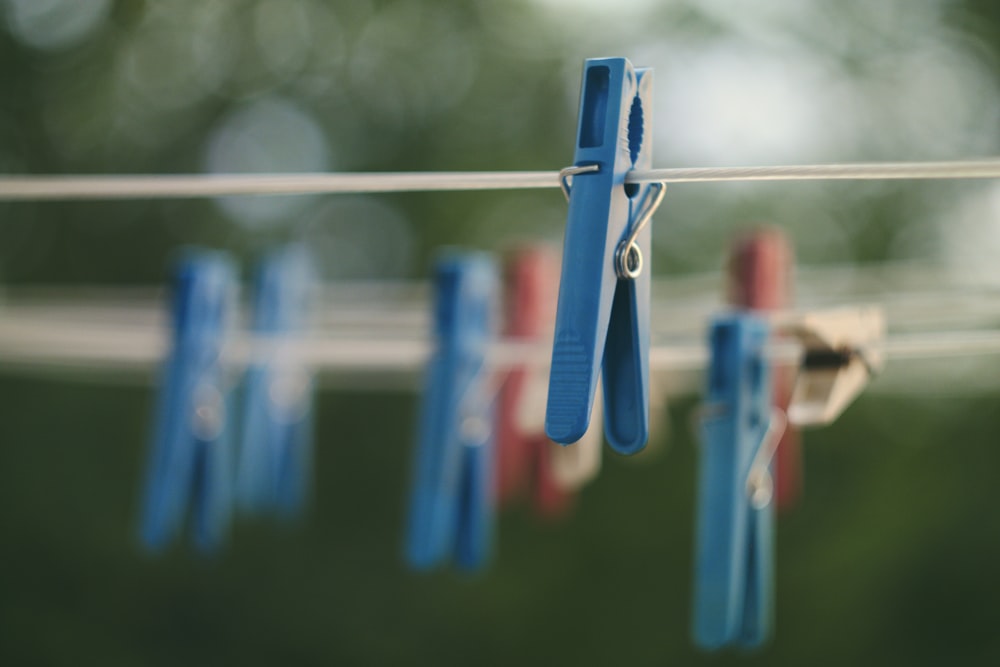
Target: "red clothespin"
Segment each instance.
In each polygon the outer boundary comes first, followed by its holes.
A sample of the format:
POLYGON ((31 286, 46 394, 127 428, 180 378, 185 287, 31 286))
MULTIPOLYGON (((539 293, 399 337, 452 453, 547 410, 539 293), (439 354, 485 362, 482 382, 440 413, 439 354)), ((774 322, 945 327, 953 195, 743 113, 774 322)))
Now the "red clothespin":
MULTIPOLYGON (((542 516, 553 517, 564 514, 572 504, 573 490, 560 482, 556 463, 553 458, 554 445, 544 433, 544 408, 548 381, 547 370, 518 366, 510 370, 499 394, 497 434, 498 465, 497 491, 499 504, 508 504, 530 489, 535 510, 542 516)), ((558 257, 546 248, 528 247, 517 250, 507 258, 505 281, 505 340, 533 342, 551 338, 554 325, 560 270, 558 257)))
MULTIPOLYGON (((761 228, 739 237, 733 245, 728 266, 728 279, 727 300, 734 306, 760 311, 775 311, 790 307, 792 298, 792 275, 794 264, 794 252, 786 236, 781 230, 773 228, 761 228)), ((787 511, 795 506, 802 493, 802 457, 799 430, 790 426, 784 430, 776 452, 774 476, 777 509, 787 511)), ((794 382, 794 369, 776 368, 772 374, 774 404, 787 412, 794 382)))

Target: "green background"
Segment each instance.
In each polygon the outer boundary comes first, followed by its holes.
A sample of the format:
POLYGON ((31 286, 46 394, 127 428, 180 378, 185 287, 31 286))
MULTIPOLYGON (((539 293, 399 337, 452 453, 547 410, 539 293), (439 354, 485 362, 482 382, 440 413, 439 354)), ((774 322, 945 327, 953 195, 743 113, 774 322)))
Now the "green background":
MULTIPOLYGON (((414 394, 326 389, 318 394, 315 494, 307 515, 298 525, 240 522, 224 554, 203 560, 182 544, 157 559, 138 549, 135 526, 154 393, 147 387, 8 371, 0 385, 0 664, 698 664, 993 664, 1000 658, 1000 522, 994 517, 1000 419, 995 388, 971 390, 926 374, 921 392, 865 394, 834 426, 806 433, 806 496, 778 525, 777 636, 760 654, 700 655, 689 640, 696 447, 689 426, 697 396, 673 397, 654 451, 632 461, 611 454, 567 521, 547 523, 518 508, 502 514, 494 563, 483 576, 410 574, 403 566, 401 538, 416 405, 414 394)), ((952 158, 996 153, 1000 15, 989 1, 806 4, 797 12, 735 10, 724 3, 630 2, 617 11, 570 3, 291 2, 260 9, 267 2, 96 2, 101 20, 77 36, 67 2, 38 3, 41 19, 16 0, 4 0, 0 47, 0 169, 9 173, 194 172, 212 167, 211 142, 240 109, 279 109, 278 119, 305 117, 331 147, 324 168, 344 170, 556 169, 570 161, 580 62, 587 56, 622 54, 656 68, 658 88, 687 66, 678 54, 713 47, 823 65, 849 86, 854 103, 823 111, 842 124, 809 128, 816 136, 843 131, 844 143, 804 145, 785 156, 765 141, 714 153, 686 140, 674 106, 657 115, 658 167, 756 162, 952 158), (933 69, 952 58, 968 76, 968 105, 924 81, 927 105, 897 104, 907 82, 906 57, 933 69), (306 55, 261 47, 299 39, 304 29, 312 38, 306 55), (281 22, 293 4, 307 20, 281 22), (225 71, 207 76, 206 64, 225 61, 225 71), (153 51, 127 57, 140 44, 153 51)), ((6 285, 161 285, 173 252, 186 243, 227 249, 246 262, 280 241, 299 237, 315 244, 327 279, 423 278, 435 249, 444 244, 496 249, 517 238, 559 240, 565 208, 557 191, 531 193, 412 194, 343 200, 308 198, 275 215, 204 201, 30 204, 0 203, 0 276, 6 285), (363 232, 366 211, 382 226, 363 232)), ((764 219, 788 229, 804 264, 926 259, 991 267, 991 238, 950 232, 948 212, 987 193, 984 183, 672 188, 656 226, 655 270, 660 276, 718 269, 731 232, 764 219)), ((265 150, 283 144, 281 134, 262 143, 252 168, 300 168, 265 150)), ((765 138, 777 119, 764 117, 757 127, 765 138)), ((830 93, 818 83, 801 97, 830 93)))

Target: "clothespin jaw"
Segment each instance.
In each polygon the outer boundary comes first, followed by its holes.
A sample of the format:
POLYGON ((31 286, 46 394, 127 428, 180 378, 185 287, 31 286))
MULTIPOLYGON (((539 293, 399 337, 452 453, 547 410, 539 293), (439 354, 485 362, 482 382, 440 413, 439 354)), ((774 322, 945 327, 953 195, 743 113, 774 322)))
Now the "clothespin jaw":
POLYGON ((710 332, 711 359, 708 376, 706 414, 702 427, 695 564, 693 637, 698 646, 711 650, 730 645, 750 647, 764 642, 772 628, 773 570, 773 506, 770 489, 761 482, 768 481, 773 439, 770 372, 765 353, 768 336, 767 321, 751 314, 737 313, 716 318, 710 332))
POLYGON ((626 185, 627 172, 652 166, 652 70, 634 68, 626 58, 589 59, 585 62, 574 166, 564 173, 573 176, 566 230, 546 417, 546 432, 554 441, 568 445, 583 437, 588 427, 599 374, 603 371, 606 433, 611 446, 621 453, 634 453, 643 448, 648 438, 650 237, 649 218, 662 196, 662 185, 626 185))
POLYGON ((210 552, 221 544, 228 529, 232 500, 232 458, 227 400, 228 391, 220 358, 227 323, 232 309, 236 287, 235 269, 227 258, 217 253, 188 251, 177 265, 173 303, 171 348, 165 361, 151 451, 142 524, 142 540, 151 550, 162 550, 179 530, 190 502, 192 506, 194 540, 197 547, 210 552))
POLYGON ((259 265, 254 282, 252 331, 259 351, 245 373, 244 408, 236 488, 237 503, 242 511, 253 513, 271 510, 287 517, 301 511, 308 493, 312 456, 312 375, 304 363, 296 357, 294 347, 305 326, 315 292, 315 273, 307 252, 302 246, 288 246, 269 255, 259 265))
POLYGON ((879 307, 867 306, 858 308, 844 308, 807 314, 782 327, 791 335, 797 338, 805 349, 788 411, 789 422, 800 425, 823 425, 833 422, 864 388, 872 377, 883 369, 885 359, 882 347, 886 332, 884 312, 879 307))
POLYGON ((451 253, 438 260, 435 276, 434 334, 437 346, 427 369, 413 478, 406 548, 407 561, 414 569, 428 569, 452 557, 463 570, 483 567, 489 554, 493 525, 493 391, 486 355, 494 334, 494 312, 499 297, 497 267, 488 255, 451 253))

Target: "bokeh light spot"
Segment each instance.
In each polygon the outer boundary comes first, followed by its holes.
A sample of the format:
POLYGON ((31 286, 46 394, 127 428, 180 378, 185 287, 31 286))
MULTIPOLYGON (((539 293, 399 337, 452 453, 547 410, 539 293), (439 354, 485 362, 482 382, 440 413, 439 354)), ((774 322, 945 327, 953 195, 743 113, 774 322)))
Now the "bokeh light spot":
POLYGON ((111 0, 6 0, 6 16, 11 33, 24 44, 42 50, 58 50, 72 46, 82 41, 105 22, 111 7, 111 0))
POLYGON ((326 278, 352 280, 389 280, 411 278, 416 249, 413 226, 405 215, 382 199, 362 196, 340 196, 329 200, 308 216, 304 239, 322 261, 326 278))
MULTIPOLYGON (((207 148, 206 169, 213 173, 253 172, 258 173, 327 171, 330 167, 331 159, 324 132, 314 118, 297 105, 280 98, 266 96, 233 111, 218 123, 212 134, 207 148)), ((275 223, 300 212, 316 198, 307 196, 281 196, 277 197, 225 197, 216 200, 228 215, 239 222, 252 225, 275 223)))

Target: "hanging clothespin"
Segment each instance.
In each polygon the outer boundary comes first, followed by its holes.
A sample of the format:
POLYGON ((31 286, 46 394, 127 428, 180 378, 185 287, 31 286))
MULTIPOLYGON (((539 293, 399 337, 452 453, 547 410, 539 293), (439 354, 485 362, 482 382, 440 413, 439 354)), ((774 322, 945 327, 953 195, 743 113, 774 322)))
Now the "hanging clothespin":
POLYGON ((150 455, 141 538, 150 549, 161 550, 179 532, 190 504, 193 521, 194 543, 202 551, 213 551, 224 540, 229 524, 232 501, 232 447, 229 435, 228 388, 220 356, 236 290, 235 268, 226 257, 218 253, 190 251, 179 262, 174 283, 171 348, 166 359, 160 390, 155 429, 150 455))
POLYGON ((648 438, 649 394, 650 230, 648 224, 664 193, 664 184, 638 185, 624 183, 628 171, 652 167, 652 70, 634 68, 626 58, 589 59, 585 62, 574 165, 562 171, 563 186, 569 202, 546 417, 546 433, 556 442, 567 444, 580 440, 587 431, 599 375, 603 372, 606 435, 611 446, 621 453, 635 453, 643 448, 648 438))
POLYGON ((782 329, 799 340, 804 351, 788 411, 788 420, 795 425, 824 425, 834 421, 884 366, 885 358, 883 347, 886 333, 886 322, 883 310, 875 305, 807 313, 781 325, 782 329))
POLYGON ((300 246, 289 246, 271 254, 260 263, 255 277, 253 299, 252 329, 257 351, 246 371, 243 401, 242 429, 236 483, 236 497, 239 508, 249 514, 270 510, 289 517, 300 512, 307 496, 311 471, 313 422, 312 415, 313 378, 307 366, 296 354, 296 345, 304 331, 315 294, 315 275, 306 250, 300 246))
MULTIPOLYGON (((760 312, 773 312, 785 309, 791 306, 794 254, 791 244, 784 232, 777 228, 759 228, 738 237, 731 247, 727 270, 727 300, 733 306, 760 312)), ((777 510, 781 511, 790 509, 796 505, 802 491, 802 462, 801 441, 798 429, 789 427, 784 430, 776 452, 774 469, 777 510)), ((786 366, 772 367, 772 379, 775 405, 787 413, 794 376, 786 366)))
POLYGON ((771 459, 784 425, 783 414, 772 409, 770 365, 765 353, 770 329, 765 319, 748 313, 735 313, 716 318, 710 329, 710 360, 699 473, 694 592, 694 640, 699 647, 712 650, 727 646, 755 647, 769 637, 773 623, 773 484, 770 472, 771 459))
MULTIPOLYGON (((596 419, 596 438, 593 422, 587 436, 573 447, 566 448, 553 444, 544 432, 545 400, 549 376, 547 367, 524 365, 510 368, 502 385, 498 402, 497 429, 497 493, 500 504, 509 504, 528 488, 536 510, 541 516, 556 517, 568 511, 575 491, 599 471, 601 443, 600 420, 596 419)), ((510 254, 505 265, 505 341, 531 343, 540 340, 551 341, 556 309, 559 268, 557 256, 545 247, 526 247, 510 254)))
POLYGON ((406 556, 414 569, 428 569, 452 558, 461 569, 471 570, 484 566, 489 555, 493 526, 493 418, 495 391, 486 357, 494 336, 494 314, 500 293, 497 266, 487 254, 452 254, 438 260, 434 280, 434 335, 437 346, 427 367, 411 494, 406 556))

